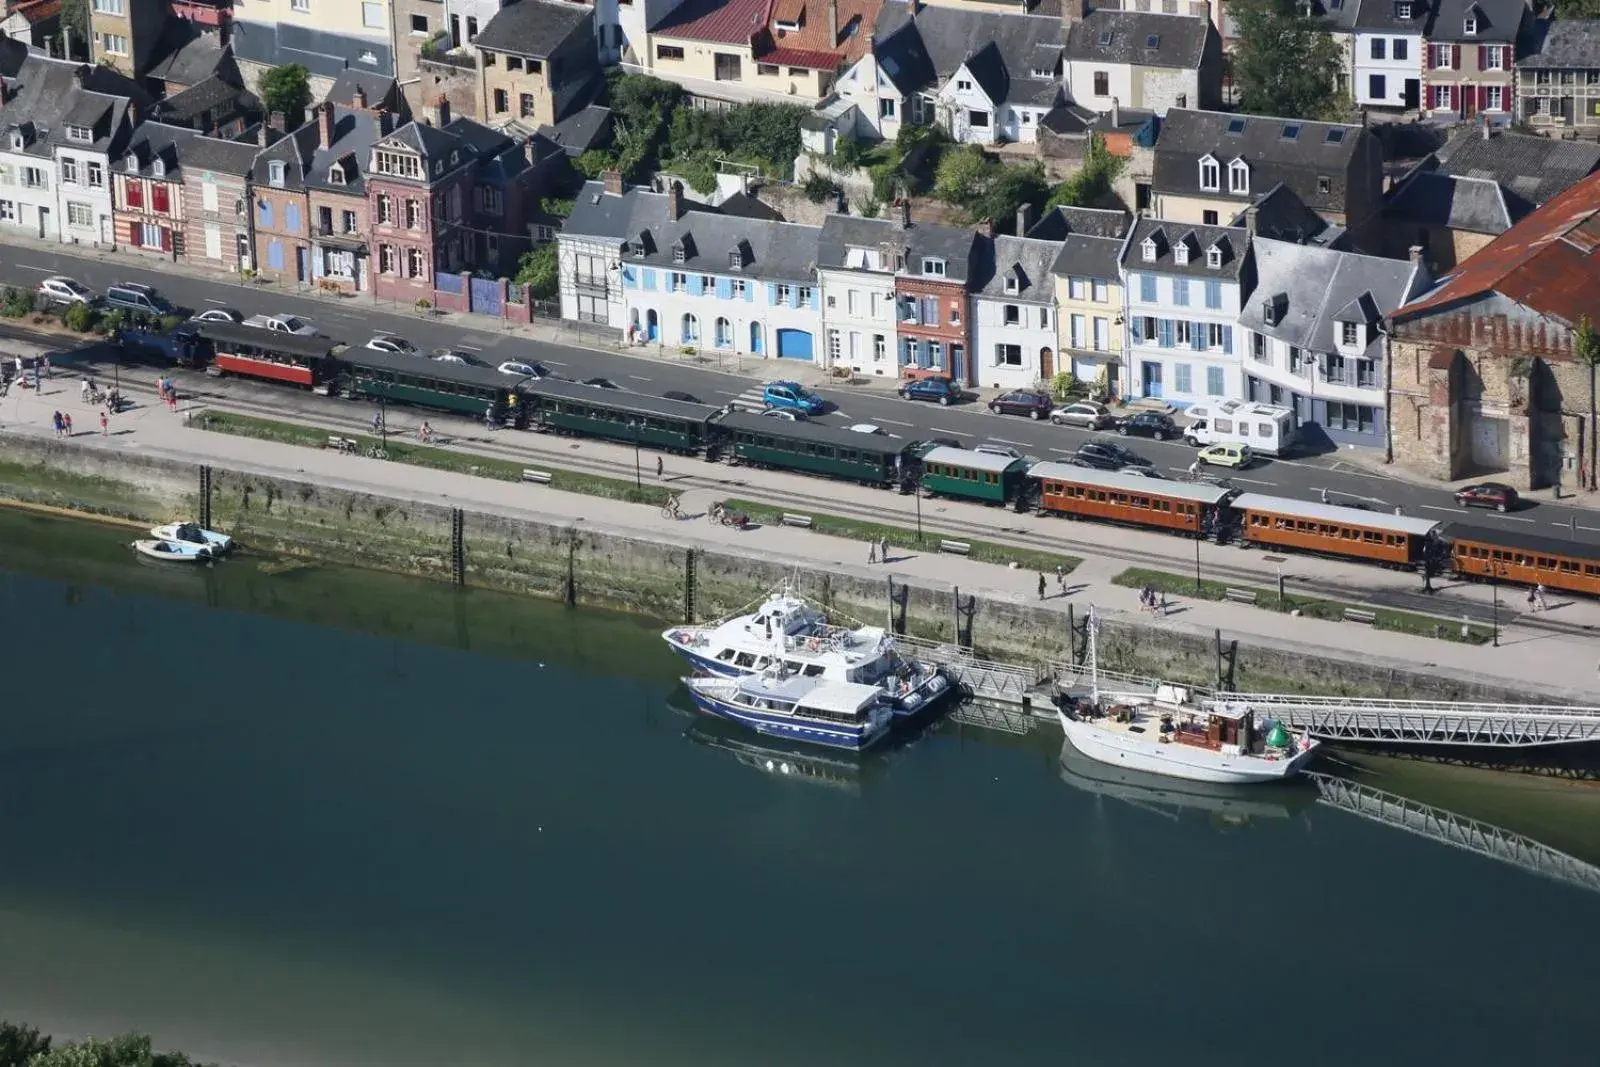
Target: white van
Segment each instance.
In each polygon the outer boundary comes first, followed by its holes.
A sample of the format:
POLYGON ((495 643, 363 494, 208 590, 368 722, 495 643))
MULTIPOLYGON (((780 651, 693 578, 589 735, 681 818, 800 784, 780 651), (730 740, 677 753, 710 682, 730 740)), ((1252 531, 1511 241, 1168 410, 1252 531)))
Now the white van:
POLYGON ((1276 456, 1284 455, 1290 450, 1295 438, 1295 414, 1290 408, 1237 400, 1228 400, 1207 403, 1190 408, 1187 413, 1193 421, 1184 430, 1185 440, 1196 447, 1218 443, 1238 443, 1248 445, 1255 453, 1276 456))

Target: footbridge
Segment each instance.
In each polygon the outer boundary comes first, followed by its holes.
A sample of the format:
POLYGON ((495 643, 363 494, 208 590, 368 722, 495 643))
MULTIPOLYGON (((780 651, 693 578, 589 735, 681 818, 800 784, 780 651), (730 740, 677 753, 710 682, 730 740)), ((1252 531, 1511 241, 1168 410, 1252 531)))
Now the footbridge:
POLYGON ((1213 695, 1211 699, 1244 704, 1294 730, 1303 730, 1320 739, 1331 740, 1453 745, 1505 749, 1585 743, 1600 739, 1600 707, 1419 701, 1347 697, 1228 693, 1213 695))

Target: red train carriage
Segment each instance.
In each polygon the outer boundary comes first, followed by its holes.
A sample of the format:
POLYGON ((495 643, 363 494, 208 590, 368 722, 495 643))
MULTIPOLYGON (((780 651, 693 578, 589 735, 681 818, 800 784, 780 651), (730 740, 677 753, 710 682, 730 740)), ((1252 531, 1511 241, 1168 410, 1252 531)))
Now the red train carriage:
POLYGON ((1400 567, 1417 567, 1424 559, 1430 539, 1440 525, 1437 521, 1245 492, 1229 504, 1237 524, 1238 536, 1243 543, 1346 557, 1400 567))
POLYGON ((199 332, 214 348, 213 367, 220 373, 295 384, 308 388, 318 386, 334 374, 337 364, 331 357, 338 347, 329 337, 295 335, 230 323, 203 323, 199 332))
POLYGON ((1218 508, 1232 492, 1214 485, 1176 482, 1121 472, 1096 470, 1057 462, 1041 462, 1029 469, 1029 478, 1038 486, 1039 512, 1078 518, 1095 518, 1144 527, 1198 535, 1214 530, 1218 508))
POLYGON ((1442 533, 1450 545, 1454 573, 1461 578, 1479 580, 1497 580, 1533 586, 1540 583, 1551 589, 1600 596, 1600 547, 1542 534, 1451 522, 1442 533))

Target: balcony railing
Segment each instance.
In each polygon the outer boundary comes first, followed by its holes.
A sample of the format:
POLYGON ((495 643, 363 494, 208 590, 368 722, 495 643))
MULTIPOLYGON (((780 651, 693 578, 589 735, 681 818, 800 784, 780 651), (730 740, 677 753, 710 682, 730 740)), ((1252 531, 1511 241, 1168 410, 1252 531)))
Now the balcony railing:
POLYGON ((605 295, 609 290, 608 280, 604 274, 596 274, 580 273, 575 275, 575 284, 577 288, 605 295))

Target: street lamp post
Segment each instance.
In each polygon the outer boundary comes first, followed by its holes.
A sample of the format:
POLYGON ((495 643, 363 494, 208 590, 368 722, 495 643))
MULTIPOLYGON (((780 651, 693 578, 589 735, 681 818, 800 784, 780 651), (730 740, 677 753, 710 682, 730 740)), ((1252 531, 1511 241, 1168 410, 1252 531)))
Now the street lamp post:
POLYGON ((1202 589, 1200 548, 1202 537, 1201 533, 1197 531, 1195 535, 1195 591, 1197 596, 1201 593, 1202 589))
POLYGON ((1492 596, 1492 647, 1499 647, 1499 621, 1498 617, 1499 605, 1498 589, 1499 585, 1500 569, 1491 563, 1485 566, 1491 576, 1492 596))
POLYGON ((629 425, 633 434, 636 474, 636 488, 642 491, 642 475, 640 455, 640 428, 638 419, 629 419, 629 425))
POLYGON ((379 400, 380 411, 379 414, 379 425, 381 441, 381 447, 386 451, 387 445, 386 397, 380 395, 379 400))
POLYGON ((914 479, 912 484, 915 497, 917 533, 917 543, 922 545, 923 539, 921 501, 921 477, 920 472, 914 479))

